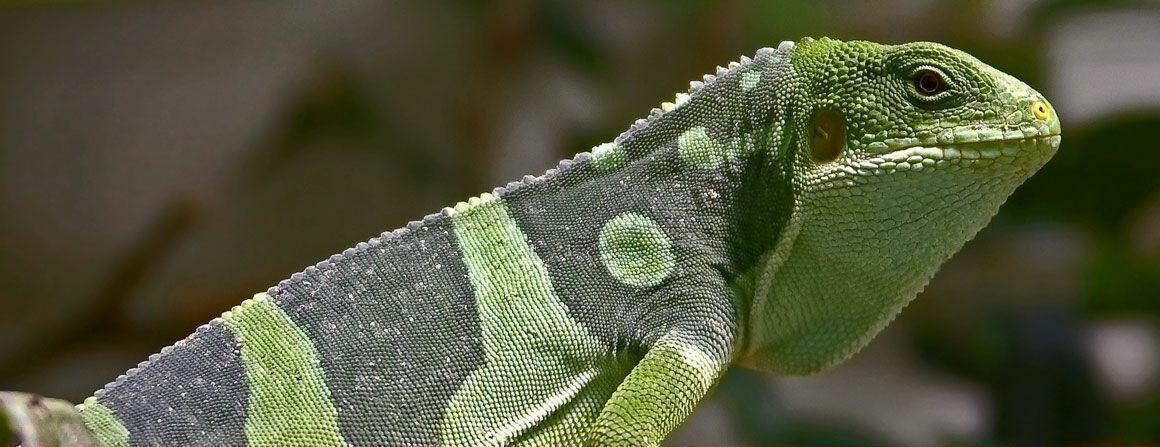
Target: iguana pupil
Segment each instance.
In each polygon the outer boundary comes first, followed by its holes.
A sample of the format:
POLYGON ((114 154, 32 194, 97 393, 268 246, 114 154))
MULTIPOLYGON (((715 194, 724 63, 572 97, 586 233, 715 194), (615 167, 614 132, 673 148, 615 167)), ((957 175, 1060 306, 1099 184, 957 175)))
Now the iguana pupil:
POLYGON ((932 70, 920 70, 916 75, 915 80, 915 87, 918 92, 926 96, 933 96, 945 90, 945 84, 940 75, 932 70))

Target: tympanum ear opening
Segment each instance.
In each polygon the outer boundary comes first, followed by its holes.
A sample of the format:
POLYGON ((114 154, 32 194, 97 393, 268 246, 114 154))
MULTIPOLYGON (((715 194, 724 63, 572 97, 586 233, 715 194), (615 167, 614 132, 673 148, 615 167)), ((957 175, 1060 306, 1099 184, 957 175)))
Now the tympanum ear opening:
POLYGON ((839 158, 846 146, 846 129, 844 117, 838 112, 830 110, 823 110, 814 115, 812 122, 813 124, 810 139, 810 149, 811 157, 815 162, 822 163, 831 162, 839 158))

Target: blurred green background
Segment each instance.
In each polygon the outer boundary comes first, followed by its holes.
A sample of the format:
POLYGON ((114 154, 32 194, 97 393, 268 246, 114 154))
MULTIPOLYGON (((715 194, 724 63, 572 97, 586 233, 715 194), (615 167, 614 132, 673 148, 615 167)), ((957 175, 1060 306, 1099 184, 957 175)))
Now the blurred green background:
POLYGON ((560 159, 610 139, 715 66, 805 35, 897 42, 928 39, 961 48, 1033 85, 1051 99, 1063 121, 1064 140, 1057 157, 1015 194, 990 227, 950 262, 898 321, 852 361, 814 378, 774 378, 735 370, 668 446, 1055 446, 1160 446, 1160 2, 894 0, 859 4, 828 0, 617 2, 388 2, 345 0, 330 2, 63 2, 0 6, 0 389, 26 390, 79 401, 126 369, 252 294, 343 248, 524 174, 540 173, 560 159))

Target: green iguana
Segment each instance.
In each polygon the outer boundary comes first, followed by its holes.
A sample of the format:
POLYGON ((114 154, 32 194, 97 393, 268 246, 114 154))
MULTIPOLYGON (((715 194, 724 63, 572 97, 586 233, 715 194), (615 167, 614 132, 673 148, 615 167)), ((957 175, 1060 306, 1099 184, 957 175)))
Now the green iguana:
POLYGON ((251 298, 128 372, 76 407, 99 445, 400 446, 656 446, 688 416, 731 365, 784 374, 809 374, 839 362, 860 349, 918 293, 940 265, 987 223, 1011 192, 1055 154, 1061 129, 1051 106, 1034 89, 962 52, 929 42, 894 46, 809 38, 761 50, 705 77, 615 138, 536 177, 530 176, 348 249, 251 298))

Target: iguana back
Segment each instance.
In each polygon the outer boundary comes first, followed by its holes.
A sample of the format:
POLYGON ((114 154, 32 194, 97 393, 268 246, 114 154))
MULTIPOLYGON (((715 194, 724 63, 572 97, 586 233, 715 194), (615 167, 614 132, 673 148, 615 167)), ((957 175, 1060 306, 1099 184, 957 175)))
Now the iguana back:
POLYGON ((98 413, 120 421, 132 445, 245 444, 358 445, 475 445, 475 436, 493 436, 495 445, 538 438, 553 446, 584 438, 587 427, 643 351, 641 318, 672 319, 664 297, 652 292, 670 277, 682 276, 676 261, 693 258, 736 274, 770 246, 790 209, 787 195, 758 213, 759 221, 744 220, 727 212, 750 192, 739 185, 768 185, 770 192, 789 189, 784 175, 755 178, 759 170, 715 170, 782 137, 771 133, 775 89, 754 89, 762 76, 767 84, 787 73, 789 45, 780 52, 766 49, 695 90, 679 110, 657 111, 593 155, 583 154, 538 178, 531 177, 354 247, 284 281, 243 304, 125 374, 84 404, 86 414, 98 413), (695 122, 699 132, 684 139, 722 135, 721 148, 733 155, 682 153, 677 139, 695 122), (663 245, 668 254, 637 265, 632 252, 617 252, 626 237, 645 245, 628 251, 663 245), (758 224, 772 231, 753 232, 759 239, 732 240, 743 224, 758 224), (723 107, 716 99, 742 94, 748 89, 752 99, 723 107), (688 170, 690 156, 710 165, 688 170), (621 245, 601 251, 600 241, 621 245))

